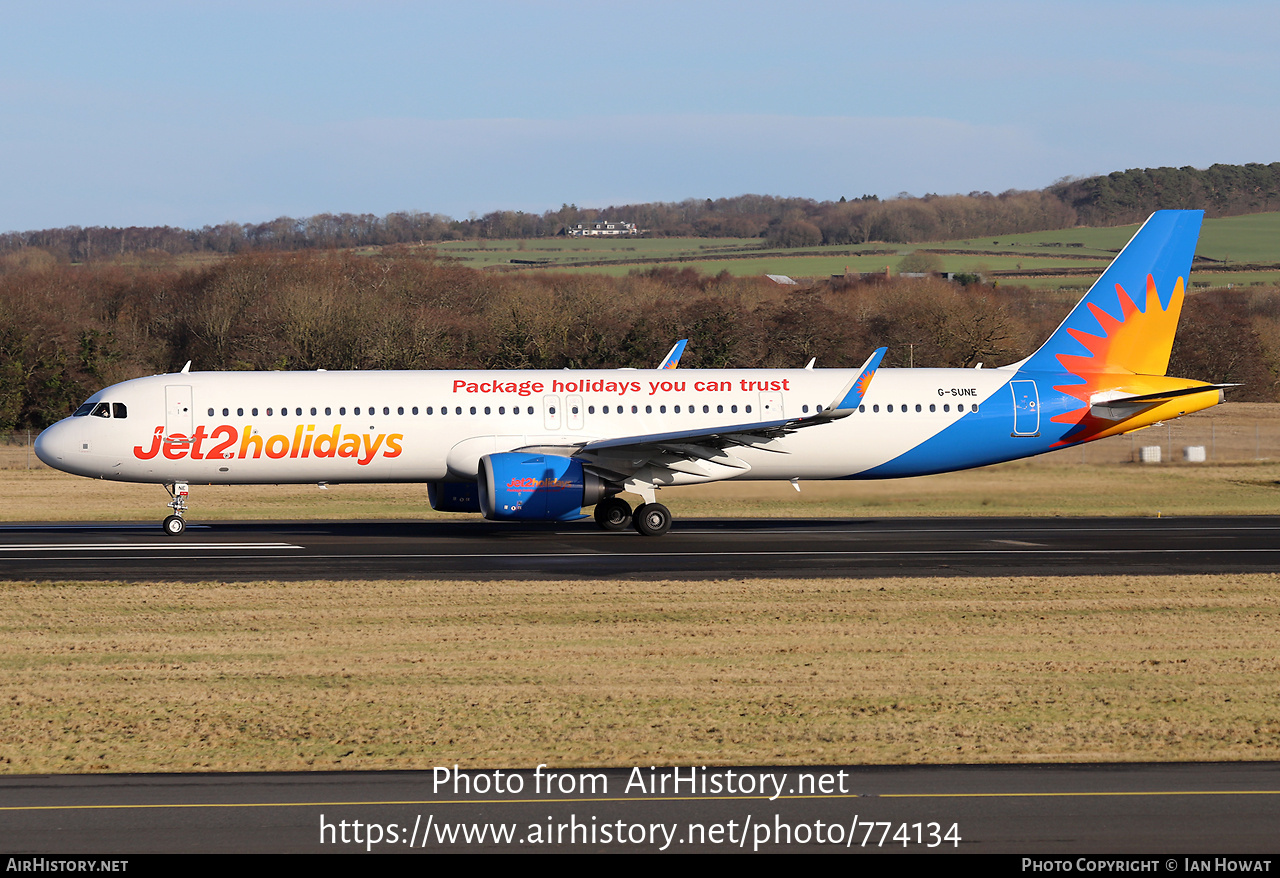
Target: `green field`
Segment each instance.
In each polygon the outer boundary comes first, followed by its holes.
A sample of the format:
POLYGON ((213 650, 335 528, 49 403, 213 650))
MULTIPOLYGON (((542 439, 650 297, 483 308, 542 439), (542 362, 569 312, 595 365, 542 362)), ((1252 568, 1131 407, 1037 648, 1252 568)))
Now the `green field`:
MULTIPOLYGON (((545 239, 446 242, 438 246, 438 252, 473 268, 565 271, 620 275, 657 266, 688 267, 709 275, 726 271, 735 276, 779 274, 803 278, 893 270, 903 255, 920 249, 941 254, 945 271, 986 274, 997 281, 1043 288, 1086 286, 1138 229, 1136 225, 1107 228, 1085 228, 901 245, 879 243, 784 249, 767 247, 760 238, 642 238, 621 240, 545 239), (547 260, 541 265, 526 265, 512 260, 547 260)), ((1197 265, 1192 280, 1198 287, 1280 283, 1280 212, 1205 220, 1197 254, 1214 263, 1197 265)))

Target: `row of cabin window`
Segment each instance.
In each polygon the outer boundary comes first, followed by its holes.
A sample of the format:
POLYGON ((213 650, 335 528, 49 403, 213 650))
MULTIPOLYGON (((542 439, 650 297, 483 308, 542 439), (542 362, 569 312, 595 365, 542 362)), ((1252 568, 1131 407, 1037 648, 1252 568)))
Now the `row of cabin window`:
MULTIPOLYGON (((294 417, 304 416, 304 407, 294 407, 294 417)), ((625 414, 625 406, 612 406, 613 413, 625 414)), ((279 416, 289 416, 289 407, 281 407, 278 411, 279 416)), ((377 406, 363 410, 369 415, 378 415, 377 406)), ((313 406, 308 409, 311 416, 319 416, 319 408, 313 406)), ((507 415, 507 406, 497 406, 498 415, 507 415)), ((223 407, 220 414, 224 417, 230 417, 230 407, 223 407)), ((477 406, 469 406, 469 413, 474 416, 480 413, 477 406)), ((266 416, 275 416, 275 408, 269 407, 264 410, 266 416)), ((432 415, 436 413, 435 407, 426 406, 425 415, 432 415)), ((235 408, 237 418, 245 416, 245 408, 235 408)), ((396 415, 406 415, 405 406, 396 407, 396 415)), ((439 415, 449 415, 448 406, 440 406, 439 415)), ((739 405, 733 404, 728 406, 730 413, 738 413, 739 405)), ((611 414, 611 406, 601 406, 601 414, 611 414)), ((363 409, 358 406, 352 409, 352 415, 360 416, 363 409)), ((726 406, 717 404, 715 413, 725 413, 726 406)), ((493 414, 491 406, 483 406, 483 415, 493 414)), ((332 416, 332 407, 323 407, 324 416, 332 416)), ((383 406, 381 414, 391 415, 391 407, 383 406)), ((520 414, 522 409, 518 406, 512 406, 511 414, 520 414)), ((217 409, 209 407, 208 417, 216 417, 217 409)), ((461 416, 464 412, 463 407, 455 406, 454 413, 461 416)), ((711 405, 702 405, 702 413, 711 413, 711 405)), ((251 416, 259 416, 259 408, 249 408, 251 416)), ((346 416, 347 407, 339 407, 338 416, 346 416)), ((696 413, 696 406, 690 404, 687 408, 688 414, 696 413)), ((587 409, 588 414, 596 414, 596 406, 590 405, 587 409)), ((653 405, 645 405, 644 409, 647 414, 653 413, 653 405)), ((639 413, 639 406, 631 405, 630 412, 634 414, 639 413)), ((669 408, 665 405, 659 405, 659 413, 666 413, 669 408)), ((410 409, 412 415, 419 415, 419 407, 415 406, 410 409)), ((752 413, 752 405, 743 406, 744 413, 752 413)), ((676 404, 673 408, 674 413, 682 413, 682 407, 676 404)), ((529 406, 526 414, 535 415, 535 407, 529 406)), ((579 414, 580 407, 572 406, 572 414, 579 414)), ((554 415, 557 407, 549 406, 549 413, 554 415)), ((807 413, 810 407, 806 404, 802 409, 807 413)), ((821 411, 822 407, 817 405, 816 410, 821 411)))
MULTIPOLYGON (((905 404, 899 406, 899 411, 906 413, 910 411, 909 406, 905 404)), ((962 403, 956 406, 957 412, 966 412, 966 406, 962 403)), ((937 411, 936 403, 928 405, 928 411, 932 413, 937 411)), ((942 404, 942 411, 949 413, 951 408, 950 404, 942 404)), ((972 404, 968 410, 972 412, 978 412, 979 408, 977 404, 972 404)), ((886 405, 886 411, 890 413, 894 412, 895 408, 893 404, 886 405)), ((873 413, 878 413, 881 407, 877 404, 871 407, 873 413)), ((915 404, 914 408, 915 412, 922 412, 922 404, 915 404)), ((859 405, 859 412, 865 412, 867 407, 864 405, 859 405)))
MULTIPOLYGON (((91 414, 102 417, 110 417, 106 402, 93 407, 87 404, 76 412, 77 416, 91 414)), ((124 404, 115 403, 116 418, 126 417, 124 404)), ((612 413, 624 414, 627 407, 616 404, 612 413)), ((725 414, 725 405, 715 405, 716 414, 725 414)), ((279 408, 279 416, 289 416, 289 407, 279 408)), ((301 407, 295 407, 294 415, 301 418, 305 410, 301 407)), ((377 407, 366 408, 367 415, 378 415, 377 407)), ((469 406, 469 413, 474 416, 480 413, 477 406, 469 406)), ((396 407, 396 415, 406 415, 405 406, 396 407)), ((449 407, 440 406, 439 415, 449 415, 449 407)), ((360 416, 363 408, 357 406, 352 409, 352 415, 360 416)), ((601 414, 611 414, 611 406, 601 406, 601 414)), ((436 414, 435 407, 426 406, 425 415, 436 414)), ((319 409, 313 406, 308 409, 311 416, 318 416, 319 409)), ((391 415, 391 407, 383 405, 381 414, 391 415)), ((520 406, 513 406, 510 413, 518 415, 522 412, 520 406)), ((273 416, 276 409, 269 407, 265 409, 265 416, 273 416)), ((506 406, 499 406, 497 412, 500 416, 507 414, 506 406)), ((739 413, 738 405, 730 404, 729 413, 739 413)), ((630 405, 630 413, 639 414, 639 405, 630 405)), ((644 405, 645 414, 653 414, 653 405, 644 405)), ((690 414, 696 413, 697 408, 694 404, 685 407, 690 414)), ((492 415, 492 406, 483 406, 483 414, 492 415)), ((324 416, 332 416, 332 407, 323 407, 324 416)), ((682 406, 676 405, 671 408, 676 415, 682 413, 682 406)), ((223 417, 230 416, 230 408, 225 407, 220 410, 223 417)), ((454 415, 463 415, 464 408, 456 405, 454 415)), ((705 404, 701 407, 704 414, 711 413, 711 406, 705 404)), ((910 411, 909 405, 903 404, 897 409, 905 413, 910 411)), ((955 407, 958 412, 966 412, 966 405, 962 403, 955 407)), ((347 407, 338 407, 339 417, 347 414, 347 407)), ((752 413, 752 405, 743 405, 743 413, 752 413)), ((942 404, 942 412, 951 412, 951 404, 942 404)), ((587 414, 596 414, 596 406, 587 406, 587 414)), ((246 409, 237 407, 236 416, 243 417, 246 409)), ((812 410, 818 414, 824 410, 823 406, 815 405, 812 410)), ((419 415, 419 407, 415 406, 410 409, 411 415, 419 415)), ((880 413, 880 405, 871 405, 872 413, 880 413)), ((887 404, 886 413, 895 412, 894 404, 887 404)), ((667 405, 658 405, 659 413, 667 413, 667 405)), ((216 408, 208 408, 208 416, 216 417, 216 408)), ((937 404, 929 404, 928 410, 932 413, 937 411, 937 404)), ((802 408, 802 413, 809 414, 810 406, 806 403, 802 408)), ((255 407, 250 410, 252 416, 259 416, 259 409, 255 407)), ((535 407, 529 406, 526 414, 535 415, 535 407)), ((580 411, 579 406, 572 406, 572 414, 577 415, 580 411)), ((922 404, 915 404, 914 411, 923 412, 922 404)), ((978 412, 978 404, 972 404, 968 410, 978 412)), ((556 406, 550 406, 549 414, 556 415, 556 406)), ((859 406, 859 412, 866 413, 866 404, 859 406)))
MULTIPOLYGON (((123 402, 87 402, 77 409, 72 417, 128 417, 129 413, 123 402)), ((619 416, 626 412, 626 406, 612 406, 619 416)), ((280 416, 289 417, 288 405, 280 408, 280 416)), ((367 413, 374 415, 379 412, 377 406, 368 406, 367 413)), ((951 412, 951 403, 942 403, 942 412, 951 412)), ((347 406, 339 406, 337 415, 347 415, 347 406)), ((449 415, 449 406, 440 406, 440 415, 449 415)), ((498 415, 507 415, 507 406, 498 406, 498 415)), ((295 417, 302 417, 302 407, 296 407, 293 411, 295 417)), ((324 415, 333 416, 333 407, 325 406, 324 415)), ((383 415, 391 415, 392 407, 383 405, 383 415)), ((463 406, 453 406, 454 415, 461 415, 463 406)), ((652 415, 654 406, 644 406, 645 415, 652 415)), ((600 413, 608 416, 610 406, 601 406, 600 413)), ((492 415, 493 407, 484 406, 484 415, 492 415)), ((520 406, 511 406, 512 415, 520 414, 520 406)), ((965 403, 956 404, 956 412, 965 411, 965 403)), ((404 406, 396 406, 396 415, 404 415, 404 406)), ((723 415, 725 406, 716 406, 716 415, 723 415)), ((587 406, 586 413, 594 415, 596 406, 587 406)), ((640 406, 631 406, 632 416, 640 412, 640 406)), ((658 412, 666 416, 667 406, 658 406, 658 412)), ((691 415, 699 409, 695 406, 685 406, 691 415)), ((703 414, 708 416, 713 407, 703 406, 703 414)), ((223 408, 223 417, 230 417, 231 408, 223 408)), ((236 417, 244 417, 244 408, 237 408, 236 417)), ((360 415, 361 407, 357 406, 351 410, 353 415, 360 415)), ((929 403, 929 411, 934 412, 938 410, 937 404, 929 403)), ((319 415, 319 410, 314 406, 310 406, 311 415, 319 415)), ((738 408, 732 404, 728 409, 735 416, 738 408)), ((434 415, 434 406, 427 406, 426 413, 434 415)), ((741 410, 750 415, 752 407, 744 406, 741 410)), ((810 406, 801 406, 801 411, 808 415, 810 406)), ((419 407, 413 406, 410 411, 416 416, 419 411, 419 407)), ((274 408, 268 408, 265 415, 274 416, 274 408)), ((920 403, 915 403, 915 411, 924 411, 920 403)), ((673 406, 676 416, 681 414, 680 406, 673 406)), ((477 415, 476 406, 470 406, 471 415, 477 415)), ((216 410, 210 407, 209 416, 216 417, 216 410)), ((573 415, 579 414, 579 407, 572 406, 573 415)), ((910 411, 908 406, 899 406, 899 411, 910 411)), ((257 408, 251 408, 252 417, 257 417, 257 408)), ((822 412, 822 406, 813 406, 815 412, 822 412)), ((867 406, 859 406, 858 411, 867 412, 867 406)), ((969 410, 978 412, 978 407, 975 403, 969 410)), ((893 412, 892 404, 887 405, 886 411, 893 412)), ((872 412, 879 412, 879 406, 872 406, 872 412)), ((549 411, 554 415, 557 406, 552 406, 549 411)), ((534 411, 534 407, 528 406, 530 416, 534 411)))
MULTIPOLYGON (((290 413, 289 407, 285 406, 278 410, 278 416, 288 417, 290 413)), ((277 410, 271 406, 264 409, 266 416, 273 416, 277 414, 277 410)), ((295 407, 293 416, 300 417, 304 416, 304 407, 295 407)), ((377 415, 377 407, 370 406, 363 410, 369 415, 377 415)), ((245 416, 246 409, 238 406, 235 410, 237 418, 245 416)), ((318 407, 313 406, 308 409, 311 416, 316 416, 320 413, 318 407)), ((230 416, 231 408, 223 407, 220 414, 224 417, 230 416)), ((250 415, 255 417, 259 415, 259 408, 253 407, 249 409, 250 415)), ((391 407, 385 405, 382 409, 382 415, 391 415, 391 407)), ((327 416, 332 416, 332 407, 323 407, 323 413, 327 416)), ((348 413, 346 406, 338 408, 339 415, 344 416, 348 413)), ((359 416, 362 412, 362 408, 358 406, 353 408, 352 413, 359 416)), ((395 410, 398 415, 405 415, 405 409, 402 405, 395 410)), ((216 409, 211 407, 207 410, 210 417, 216 417, 216 409)), ((419 414, 419 407, 415 406, 410 410, 413 415, 419 414)), ((427 408, 427 413, 431 414, 431 409, 427 408)), ((530 408, 531 415, 533 410, 530 408)))

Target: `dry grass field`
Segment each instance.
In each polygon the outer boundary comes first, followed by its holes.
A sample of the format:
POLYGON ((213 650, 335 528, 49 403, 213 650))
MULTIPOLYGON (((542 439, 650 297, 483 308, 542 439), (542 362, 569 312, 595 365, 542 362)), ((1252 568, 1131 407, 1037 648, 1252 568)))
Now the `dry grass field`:
POLYGON ((1273 759, 1280 755, 1280 575, 1251 576, 660 582, 62 583, 4 583, 0 603, 0 770, 11 773, 416 768, 457 763, 465 767, 587 766, 649 764, 796 764, 1273 759))

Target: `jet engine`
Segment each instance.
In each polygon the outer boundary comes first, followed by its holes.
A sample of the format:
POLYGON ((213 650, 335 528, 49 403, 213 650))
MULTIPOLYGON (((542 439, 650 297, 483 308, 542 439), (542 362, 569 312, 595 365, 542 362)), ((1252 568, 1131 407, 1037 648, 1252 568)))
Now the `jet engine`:
POLYGON ((606 485, 598 476, 585 470, 579 460, 563 456, 535 453, 506 452, 483 455, 480 459, 478 484, 481 512, 489 520, 573 520, 583 517, 582 508, 595 504, 606 495, 606 485))
POLYGON ((428 482, 428 493, 430 504, 434 510, 444 512, 481 512, 478 485, 474 482, 428 482))

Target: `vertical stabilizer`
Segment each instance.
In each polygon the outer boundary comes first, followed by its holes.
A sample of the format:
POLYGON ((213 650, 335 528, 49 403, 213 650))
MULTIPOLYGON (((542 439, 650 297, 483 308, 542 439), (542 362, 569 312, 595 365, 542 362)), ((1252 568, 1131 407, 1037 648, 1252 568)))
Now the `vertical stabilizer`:
POLYGON ((1042 347, 1017 367, 1025 371, 1086 373, 1122 373, 1165 376, 1204 211, 1163 210, 1150 217, 1042 347))

